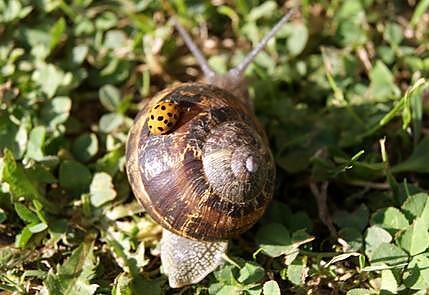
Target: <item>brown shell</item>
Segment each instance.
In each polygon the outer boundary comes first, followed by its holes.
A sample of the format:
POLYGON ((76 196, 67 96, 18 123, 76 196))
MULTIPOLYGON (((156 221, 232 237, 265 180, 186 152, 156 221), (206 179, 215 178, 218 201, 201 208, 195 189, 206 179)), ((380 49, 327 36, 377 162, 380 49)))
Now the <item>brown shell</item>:
POLYGON ((273 159, 267 144, 265 134, 252 113, 241 101, 228 92, 214 86, 196 83, 189 83, 165 90, 150 100, 137 116, 129 134, 127 145, 127 172, 134 193, 154 220, 170 231, 188 238, 207 241, 225 239, 235 236, 249 229, 263 214, 272 196, 275 172, 273 159), (167 135, 154 135, 149 132, 147 124, 149 109, 163 99, 170 99, 177 103, 181 111, 181 117, 172 130, 167 135), (231 164, 223 158, 231 157, 231 164), (253 170, 257 173, 249 173, 245 168, 253 170))

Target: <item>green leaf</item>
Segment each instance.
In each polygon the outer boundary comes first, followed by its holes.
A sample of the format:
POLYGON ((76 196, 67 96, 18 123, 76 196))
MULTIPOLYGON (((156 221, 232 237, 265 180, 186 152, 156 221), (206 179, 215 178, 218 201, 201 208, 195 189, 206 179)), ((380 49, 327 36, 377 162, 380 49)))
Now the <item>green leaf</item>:
POLYGON ((116 197, 116 192, 113 186, 111 177, 108 173, 100 172, 95 174, 90 187, 90 195, 92 206, 99 207, 108 202, 112 200, 116 197))
POLYGON ((223 295, 238 294, 242 293, 242 290, 237 286, 233 286, 228 285, 224 286, 220 286, 222 287, 214 293, 209 292, 209 294, 223 295))
POLYGON ((141 290, 150 290, 150 293, 154 295, 162 295, 166 292, 163 291, 166 283, 166 279, 165 277, 161 277, 154 279, 148 279, 144 278, 140 275, 138 276, 134 276, 133 278, 132 287, 133 293, 131 294, 137 294, 141 293, 141 290))
POLYGON ((31 12, 32 8, 31 6, 27 6, 23 7, 20 1, 16 0, 10 0, 8 1, 4 1, 0 7, 1 8, 2 8, 0 16, 0 22, 5 22, 5 23, 14 21, 20 19, 24 18, 31 12))
POLYGON ((263 286, 263 294, 266 295, 281 295, 280 287, 278 285, 276 281, 272 280, 265 282, 263 286))
POLYGON ((407 199, 404 203, 401 208, 404 213, 409 220, 410 221, 418 217, 422 217, 422 219, 428 222, 429 222, 429 196, 425 193, 419 193, 411 196, 407 198, 407 199))
POLYGON ((367 226, 368 222, 369 215, 369 211, 365 204, 361 204, 355 211, 351 213, 344 211, 339 211, 335 214, 334 219, 336 224, 342 228, 350 227, 351 228, 355 228, 361 231, 367 226))
POLYGON ((414 11, 414 13, 411 20, 411 23, 413 27, 417 25, 425 12, 429 7, 429 0, 420 0, 417 5, 414 11))
POLYGON ((391 292, 386 294, 393 293, 391 294, 397 294, 398 288, 398 283, 391 269, 385 269, 387 270, 382 270, 381 275, 381 285, 380 290, 381 288, 381 293, 379 294, 385 294, 385 293, 382 292, 391 292))
POLYGON ((113 232, 113 235, 107 240, 110 247, 115 258, 117 264, 126 272, 130 273, 133 277, 137 277, 139 273, 139 269, 145 266, 148 262, 144 255, 145 251, 145 244, 141 243, 137 246, 134 246, 133 241, 130 238, 130 237, 121 232, 113 232), (133 249, 133 247, 135 247, 138 249, 133 249))
POLYGON ((405 271, 403 277, 404 283, 406 287, 415 290, 423 290, 429 288, 429 259, 427 253, 423 253, 412 258, 405 271))
POLYGON ((16 198, 20 197, 24 197, 30 200, 36 200, 40 202, 45 208, 51 212, 58 212, 59 208, 58 208, 44 197, 39 190, 37 182, 33 179, 32 179, 27 175, 26 171, 20 164, 16 163, 14 158, 12 154, 9 150, 5 150, 4 157, 3 180, 9 184, 9 190, 16 198))
POLYGON ((308 272, 308 268, 303 265, 301 261, 297 260, 295 260, 292 264, 288 266, 287 271, 287 276, 288 280, 292 282, 295 285, 300 286, 304 284, 308 272))
POLYGON ((46 278, 47 274, 48 273, 43 270, 27 270, 23 273, 23 277, 29 277, 38 279, 42 279, 42 280, 46 278))
POLYGON ((394 82, 394 78, 392 74, 385 64, 378 60, 375 65, 371 70, 369 74, 370 80, 371 81, 369 89, 372 97, 377 100, 382 100, 388 98, 395 98, 400 95, 400 91, 394 82))
POLYGON ((395 23, 388 23, 385 28, 383 34, 384 39, 388 42, 393 46, 396 46, 400 44, 403 38, 403 34, 402 31, 401 26, 395 23))
POLYGON ((338 13, 336 17, 340 19, 354 19, 362 17, 363 10, 362 3, 351 0, 347 0, 342 3, 342 4, 338 13))
POLYGON ((238 285, 238 283, 235 278, 234 276, 234 272, 235 266, 229 264, 225 264, 220 268, 216 271, 214 273, 215 278, 220 282, 225 285, 238 285))
POLYGON ((261 281, 265 275, 265 270, 259 265, 253 262, 247 261, 246 261, 243 266, 240 270, 238 280, 240 283, 248 285, 248 284, 257 283, 261 281))
POLYGON ((60 18, 53 26, 50 31, 50 36, 51 38, 49 48, 50 46, 50 50, 51 50, 56 47, 56 45, 60 42, 64 32, 65 32, 66 27, 66 23, 64 18, 60 18))
MULTIPOLYGON (((34 49, 36 47, 47 47, 50 41, 49 30, 51 26, 52 22, 51 21, 45 22, 32 26, 24 26, 20 31, 21 34, 20 39, 22 39, 25 44, 34 47, 30 49, 34 49)), ((40 57, 36 55, 37 59, 40 57)), ((34 54, 33 50, 30 51, 34 54)))
POLYGON ((418 114, 422 112, 421 108, 422 108, 421 104, 422 96, 423 91, 427 88, 429 84, 424 78, 420 78, 411 85, 407 90, 405 94, 400 100, 403 101, 402 120, 402 129, 405 130, 409 127, 412 119, 413 121, 413 126, 416 139, 420 134, 420 126, 421 122, 417 122, 421 119, 422 114, 418 114))
POLYGON ((44 123, 51 128, 54 128, 60 124, 65 122, 69 116, 72 104, 70 98, 66 97, 56 97, 47 101, 43 106, 41 112, 41 117, 44 123))
MULTIPOLYGON (((35 163, 27 169, 26 170, 27 176, 40 184, 50 184, 55 183, 58 181, 56 179, 49 170, 49 168, 50 167, 46 166, 51 164, 48 162, 44 162, 48 165, 41 164, 35 163)), ((57 160, 56 158, 52 158, 48 160, 52 160, 52 165, 56 165, 57 164, 57 160)))
POLYGON ((371 220, 371 224, 379 226, 391 232, 404 229, 409 225, 408 221, 404 215, 397 208, 391 207, 381 209, 375 212, 371 220))
POLYGON ((103 47, 111 49, 116 49, 121 48, 125 46, 127 42, 127 36, 124 31, 116 30, 111 30, 107 32, 106 33, 104 42, 103 47))
POLYGON ((58 265, 55 273, 51 270, 49 273, 47 278, 44 283, 48 291, 52 294, 75 295, 93 295, 98 287, 98 284, 91 284, 90 282, 95 275, 96 259, 93 253, 93 243, 84 242, 77 248, 73 251, 71 255, 62 265, 58 265))
POLYGON ((256 235, 256 239, 264 253, 272 257, 276 257, 290 252, 293 248, 292 244, 293 244, 288 231, 283 225, 275 223, 271 223, 260 228, 256 235))
POLYGON ((371 258, 374 252, 381 244, 386 243, 390 243, 392 240, 392 236, 385 230, 380 227, 376 226, 370 226, 372 227, 368 228, 366 233, 365 240, 365 254, 370 258, 371 258))
POLYGON ((83 45, 78 45, 72 49, 72 62, 77 65, 80 65, 85 59, 88 53, 89 49, 87 45, 81 44, 83 45))
POLYGON ((386 264, 392 266, 399 265, 408 261, 408 257, 407 253, 397 246, 389 243, 381 243, 374 251, 372 257, 370 257, 371 264, 375 264, 380 265, 386 264))
POLYGON ((31 225, 28 226, 28 230, 32 233, 38 233, 43 231, 47 229, 48 227, 49 226, 45 223, 42 222, 37 224, 31 225))
POLYGON ((38 161, 42 160, 44 156, 43 148, 45 143, 46 130, 43 126, 39 126, 31 130, 29 138, 27 145, 27 151, 26 156, 35 160, 38 161))
POLYGON ((21 248, 25 247, 29 241, 33 234, 29 229, 29 226, 25 226, 18 235, 16 235, 15 239, 15 243, 16 247, 21 248))
POLYGON ((356 47, 364 44, 367 40, 366 32, 363 25, 365 17, 365 12, 363 8, 361 3, 353 0, 349 0, 347 1, 343 1, 339 11, 336 16, 338 20, 338 29, 337 27, 336 37, 340 43, 344 46, 351 46, 356 47))
POLYGON ((91 173, 87 167, 83 165, 78 162, 71 160, 66 160, 61 163, 59 170, 59 181, 61 186, 66 189, 76 193, 82 193, 88 191, 92 176, 91 173))
POLYGON ((427 201, 424 208, 419 217, 421 217, 424 222, 425 222, 426 226, 428 226, 429 228, 429 202, 427 201))
POLYGON ((0 150, 4 150, 6 148, 12 151, 13 155, 18 158, 22 156, 25 150, 27 143, 27 131, 23 123, 19 126, 14 122, 11 121, 7 113, 2 113, 0 110, 0 150))
POLYGON ((378 54, 381 58, 386 64, 390 64, 394 62, 395 58, 395 51, 389 46, 379 46, 377 49, 378 54))
MULTIPOLYGON (((402 128, 405 130, 408 126, 410 122, 410 118, 409 114, 410 110, 410 98, 427 87, 427 81, 422 78, 416 81, 413 85, 408 88, 405 94, 383 118, 379 120, 378 124, 374 126, 364 134, 365 136, 372 134, 385 125, 398 115, 402 110, 402 117, 403 121, 402 128)), ((399 172, 393 167, 391 172, 399 172)))
POLYGON ((409 158, 405 161, 397 165, 392 167, 392 172, 397 173, 409 171, 424 173, 429 173, 429 166, 425 164, 427 160, 429 160, 428 156, 429 154, 427 151, 429 150, 429 136, 427 136, 416 146, 413 152, 409 158))
POLYGON ((53 97, 56 93, 58 89, 63 82, 65 78, 65 73, 58 67, 52 64, 45 64, 40 66, 40 68, 35 71, 32 76, 32 79, 39 85, 41 89, 47 96, 49 98, 53 97))
POLYGON ((339 23, 337 34, 337 38, 340 43, 344 46, 351 46, 356 47, 360 46, 366 42, 367 38, 365 30, 361 27, 358 21, 354 20, 344 20, 339 23))
POLYGON ((112 85, 104 85, 99 91, 99 95, 101 104, 109 111, 113 112, 117 111, 120 105, 121 101, 121 96, 120 92, 117 88, 112 85))
POLYGON ((277 5, 275 1, 265 1, 264 3, 259 6, 252 8, 252 9, 246 18, 250 21, 255 21, 262 17, 271 17, 277 8, 277 5))
POLYGON ((106 154, 101 158, 97 160, 96 165, 96 170, 100 172, 105 172, 109 174, 113 177, 119 170, 121 167, 121 159, 124 159, 123 149, 119 148, 116 149, 106 154))
POLYGON ((116 25, 117 21, 117 17, 114 13, 110 11, 106 11, 99 15, 100 16, 95 19, 95 25, 98 30, 104 31, 112 28, 116 25))
POLYGON ((97 154, 98 150, 98 140, 95 134, 91 133, 83 133, 74 141, 72 150, 74 155, 78 160, 82 162, 86 162, 90 160, 91 158, 97 154))
POLYGON ((32 211, 22 204, 18 202, 17 202, 13 205, 15 206, 15 210, 18 215, 21 219, 22 220, 27 223, 39 223, 40 221, 37 215, 38 214, 33 213, 32 211))
POLYGON ((119 127, 123 123, 124 119, 124 118, 121 114, 115 113, 109 113, 102 116, 99 123, 100 129, 102 132, 106 133, 110 133, 112 132, 119 127))
POLYGON ((410 225, 406 231, 405 231, 401 237, 400 242, 401 247, 404 249, 412 256, 416 255, 426 250, 429 246, 429 238, 428 227, 425 221, 421 218, 417 218, 412 225, 410 225))
POLYGON ((304 49, 307 43, 309 34, 308 31, 307 27, 302 23, 291 23, 286 26, 287 32, 288 32, 287 45, 290 54, 293 56, 299 55, 304 49))
POLYGON ((277 257, 284 254, 288 255, 296 251, 300 246, 311 241, 315 238, 310 236, 303 230, 297 231, 290 237, 289 231, 282 225, 277 223, 271 223, 261 227, 256 234, 256 240, 263 252, 272 257, 277 257))

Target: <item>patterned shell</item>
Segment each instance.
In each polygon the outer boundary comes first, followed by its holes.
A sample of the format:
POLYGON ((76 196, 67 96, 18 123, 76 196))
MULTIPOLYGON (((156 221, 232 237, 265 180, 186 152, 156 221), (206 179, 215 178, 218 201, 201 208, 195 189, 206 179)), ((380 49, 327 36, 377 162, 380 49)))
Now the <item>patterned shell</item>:
POLYGON ((214 86, 196 83, 190 83, 167 89, 149 101, 137 116, 130 132, 127 144, 127 172, 134 193, 154 220, 173 233, 192 239, 209 241, 227 239, 246 231, 262 216, 272 196, 275 173, 273 158, 267 144, 265 134, 251 111, 237 98, 228 92, 214 86), (163 135, 153 135, 148 128, 149 113, 152 106, 164 100, 170 100, 176 103, 181 111, 181 115, 172 130, 163 135))

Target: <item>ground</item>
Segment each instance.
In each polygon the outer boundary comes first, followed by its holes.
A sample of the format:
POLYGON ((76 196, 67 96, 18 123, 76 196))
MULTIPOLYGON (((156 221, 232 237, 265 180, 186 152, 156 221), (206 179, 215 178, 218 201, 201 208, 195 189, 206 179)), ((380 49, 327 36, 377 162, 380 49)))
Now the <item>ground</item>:
POLYGON ((429 187, 428 83, 429 63, 429 0, 392 1, 372 0, 302 1, 183 1, 0 0, 0 290, 0 294, 300 294, 424 294, 429 286, 429 205, 427 191, 429 187), (137 112, 148 98, 177 82, 199 81, 203 76, 194 59, 173 27, 170 17, 173 13, 196 41, 214 69, 223 72, 235 65, 284 13, 294 7, 298 10, 290 21, 273 39, 246 72, 257 116, 266 130, 277 166, 276 188, 273 201, 264 217, 250 230, 230 243, 227 264, 198 284, 180 289, 169 289, 159 257, 160 228, 148 217, 131 192, 126 175, 124 151, 128 131, 137 112))

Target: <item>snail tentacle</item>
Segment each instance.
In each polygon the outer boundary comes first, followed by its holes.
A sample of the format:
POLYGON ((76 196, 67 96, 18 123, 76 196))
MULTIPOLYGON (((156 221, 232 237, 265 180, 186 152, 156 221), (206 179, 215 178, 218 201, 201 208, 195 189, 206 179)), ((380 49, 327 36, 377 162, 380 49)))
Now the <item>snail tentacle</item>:
POLYGON ((281 18, 265 36, 260 40, 256 46, 254 46, 251 52, 247 54, 245 58, 235 67, 228 72, 229 75, 234 76, 242 76, 246 69, 259 53, 274 36, 282 27, 289 19, 293 14, 295 10, 291 10, 281 18))
POLYGON ((176 19, 177 18, 172 17, 172 20, 174 25, 188 48, 192 53, 196 59, 202 70, 205 76, 208 80, 215 75, 214 71, 209 65, 206 58, 204 56, 200 50, 192 39, 188 33, 183 27, 176 19))

